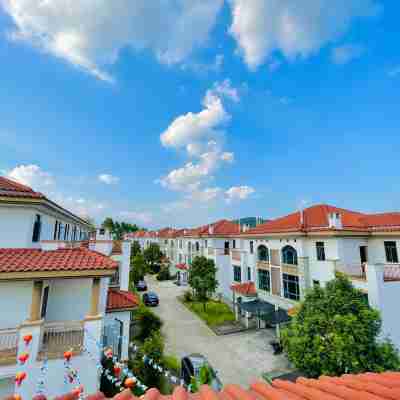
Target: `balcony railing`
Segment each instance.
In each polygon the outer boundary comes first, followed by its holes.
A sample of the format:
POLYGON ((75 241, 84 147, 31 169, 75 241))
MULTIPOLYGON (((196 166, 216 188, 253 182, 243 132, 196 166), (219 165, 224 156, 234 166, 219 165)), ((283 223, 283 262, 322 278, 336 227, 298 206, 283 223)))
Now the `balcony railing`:
POLYGON ((232 250, 231 255, 232 253, 232 260, 236 261, 241 262, 241 259, 242 255, 240 251, 238 250, 232 250))
POLYGON ((216 250, 215 248, 216 255, 223 256, 229 256, 231 251, 229 248, 217 248, 216 250))
POLYGON ((366 264, 356 263, 345 263, 347 264, 336 262, 335 266, 335 270, 338 272, 344 273, 345 274, 352 278, 363 280, 366 280, 366 264))
POLYGON ((384 281, 387 282, 400 281, 400 264, 386 264, 384 268, 384 281))
POLYGON ((18 344, 18 329, 5 329, 0 331, 0 365, 11 365, 16 363, 17 352, 18 344))
POLYGON ((215 254, 215 249, 211 247, 208 247, 208 255, 210 256, 214 256, 215 254))
POLYGON ((84 329, 82 321, 74 321, 72 322, 58 322, 45 324, 43 328, 41 344, 39 350, 38 359, 40 360, 46 357, 50 359, 62 358, 65 351, 72 350, 75 354, 81 352, 84 339, 84 329))

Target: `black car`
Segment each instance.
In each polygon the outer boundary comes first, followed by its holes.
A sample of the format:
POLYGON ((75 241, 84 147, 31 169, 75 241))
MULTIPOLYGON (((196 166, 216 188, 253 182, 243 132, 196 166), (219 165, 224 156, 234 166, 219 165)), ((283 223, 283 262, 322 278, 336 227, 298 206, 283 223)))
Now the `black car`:
POLYGON ((218 391, 222 390, 223 385, 219 378, 218 379, 217 373, 211 366, 208 361, 203 355, 199 354, 192 354, 181 359, 181 377, 187 385, 191 384, 192 377, 194 377, 198 383, 199 382, 200 376, 200 372, 203 366, 208 366, 212 376, 211 382, 207 383, 215 390, 218 391))
POLYGON ((145 281, 144 280, 140 280, 136 285, 136 289, 139 291, 146 291, 147 289, 147 285, 145 281))
POLYGON ((142 300, 143 298, 143 303, 147 306, 158 306, 159 302, 159 299, 156 293, 152 292, 148 292, 144 294, 143 293, 142 300))

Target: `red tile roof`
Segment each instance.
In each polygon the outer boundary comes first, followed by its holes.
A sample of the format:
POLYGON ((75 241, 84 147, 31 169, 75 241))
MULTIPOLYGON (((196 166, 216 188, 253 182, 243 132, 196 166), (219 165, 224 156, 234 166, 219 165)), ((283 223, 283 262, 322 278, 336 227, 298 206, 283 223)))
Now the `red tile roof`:
POLYGON ((254 296, 257 294, 256 289, 254 282, 247 282, 243 283, 240 283, 231 285, 231 290, 237 293, 247 296, 254 296))
MULTIPOLYGON (((272 386, 262 381, 257 381, 250 385, 250 389, 245 389, 237 385, 226 385, 220 392, 216 392, 208 386, 204 385, 200 387, 199 392, 194 394, 186 392, 182 387, 176 387, 172 395, 163 395, 155 388, 149 389, 140 399, 145 400, 396 400, 400 399, 400 372, 385 372, 380 374, 370 373, 355 375, 344 375, 340 378, 326 377, 322 376, 318 379, 312 379, 298 378, 296 383, 277 379, 273 380, 272 386)), ((138 400, 128 388, 113 398, 115 400, 138 400)), ((78 400, 79 394, 75 392, 56 397, 56 400, 78 400)), ((105 400, 105 396, 101 392, 87 396, 87 400, 105 400)), ((44 395, 39 398, 33 400, 45 400, 44 395)), ((3 400, 13 400, 12 395, 3 400)))
POLYGON ((129 310, 137 307, 140 303, 138 296, 131 292, 115 289, 109 289, 108 291, 106 311, 111 312, 121 310, 129 310))
POLYGON ((269 221, 254 228, 246 232, 245 235, 257 234, 276 233, 293 232, 297 231, 306 232, 333 230, 365 231, 382 230, 398 228, 400 231, 400 213, 368 214, 343 209, 328 205, 317 205, 302 210, 302 219, 300 211, 269 221), (328 217, 329 213, 339 213, 342 221, 342 229, 329 228, 328 217))
POLYGON ((26 272, 47 271, 70 271, 93 270, 110 270, 118 268, 118 263, 100 253, 82 247, 71 249, 61 249, 48 251, 44 251, 40 249, 18 249, 0 248, 0 273, 26 272))
POLYGON ((19 197, 36 198, 40 198, 44 199, 46 197, 41 193, 33 191, 30 187, 26 186, 12 180, 0 176, 0 196, 11 197, 19 197))
POLYGON ((221 220, 204 227, 201 233, 201 236, 217 236, 236 235, 240 233, 241 232, 240 227, 240 225, 227 220, 221 220))

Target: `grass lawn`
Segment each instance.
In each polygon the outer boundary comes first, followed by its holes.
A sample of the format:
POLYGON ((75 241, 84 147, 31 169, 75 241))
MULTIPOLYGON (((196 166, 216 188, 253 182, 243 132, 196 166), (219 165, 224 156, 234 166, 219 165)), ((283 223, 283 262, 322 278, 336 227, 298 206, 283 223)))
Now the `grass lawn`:
POLYGON ((206 304, 206 311, 204 311, 203 305, 204 304, 196 301, 185 301, 181 298, 181 302, 190 310, 196 314, 210 326, 215 326, 222 325, 223 323, 235 321, 235 316, 229 306, 222 302, 217 301, 213 300, 209 300, 206 304))

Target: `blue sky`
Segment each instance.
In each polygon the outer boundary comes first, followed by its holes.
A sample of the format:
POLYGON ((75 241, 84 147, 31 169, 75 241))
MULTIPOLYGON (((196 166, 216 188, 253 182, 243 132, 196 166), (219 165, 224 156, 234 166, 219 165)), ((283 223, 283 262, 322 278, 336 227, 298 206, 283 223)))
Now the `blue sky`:
POLYGON ((251 216, 275 217, 310 204, 324 202, 343 207, 367 212, 397 210, 400 192, 399 169, 399 113, 400 63, 398 18, 400 6, 396 1, 361 0, 318 0, 211 0, 131 1, 101 2, 94 8, 90 2, 59 0, 43 2, 36 0, 0 0, 0 52, 2 79, 0 94, 0 171, 30 185, 77 212, 90 215, 99 221, 108 215, 150 227, 198 225, 218 219, 251 216))

